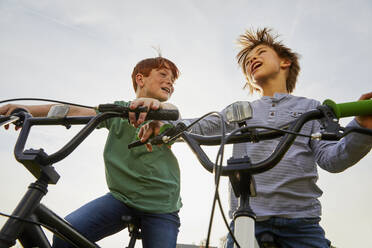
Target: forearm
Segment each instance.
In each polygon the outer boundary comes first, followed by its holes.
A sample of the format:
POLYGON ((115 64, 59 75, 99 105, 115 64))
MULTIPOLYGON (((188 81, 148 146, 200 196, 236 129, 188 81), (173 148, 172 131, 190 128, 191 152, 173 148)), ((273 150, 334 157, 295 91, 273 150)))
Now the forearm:
MULTIPOLYGON (((191 127, 190 131, 195 134, 205 135, 206 136, 217 135, 221 134, 221 126, 222 122, 220 116, 216 115, 211 115, 199 121, 191 127)), ((182 122, 188 126, 192 123, 198 119, 197 118, 193 119, 183 119, 172 123, 175 124, 179 122, 182 122)), ((236 126, 228 123, 224 120, 224 121, 226 125, 226 132, 230 132, 236 128, 236 126)))
MULTIPOLYGON (((35 117, 43 117, 47 116, 52 106, 56 105, 55 104, 52 104, 48 105, 32 105, 26 106, 27 110, 35 117)), ((68 105, 68 109, 67 116, 91 116, 96 115, 96 112, 92 109, 68 105)))
MULTIPOLYGON (((24 106, 30 113, 32 116, 37 117, 43 117, 47 116, 48 113, 50 109, 53 105, 54 104, 49 104, 51 105, 30 105, 24 106)), ((20 107, 22 107, 21 105, 20 107)))
MULTIPOLYGON (((363 158, 367 154, 368 154, 372 147, 372 137, 365 135, 352 133, 348 135, 338 142, 319 142, 317 146, 315 154, 317 162, 322 168, 330 172, 336 173, 341 172, 355 164, 363 158)), ((354 120, 348 125, 352 126, 356 126, 358 125, 354 120)))
POLYGON ((93 109, 81 107, 73 106, 70 105, 69 108, 69 112, 66 114, 69 116, 94 116, 96 115, 96 111, 93 109))

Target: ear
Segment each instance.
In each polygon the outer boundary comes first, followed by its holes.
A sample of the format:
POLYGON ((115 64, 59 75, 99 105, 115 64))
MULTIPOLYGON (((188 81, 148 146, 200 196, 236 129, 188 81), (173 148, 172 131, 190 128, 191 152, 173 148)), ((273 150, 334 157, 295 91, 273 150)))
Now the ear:
POLYGON ((135 79, 136 79, 137 87, 138 89, 138 87, 141 88, 145 85, 144 84, 143 78, 144 78, 143 74, 139 73, 137 73, 135 79))
POLYGON ((290 60, 286 58, 282 59, 281 60, 280 65, 282 69, 286 69, 290 67, 292 63, 291 60, 290 60))

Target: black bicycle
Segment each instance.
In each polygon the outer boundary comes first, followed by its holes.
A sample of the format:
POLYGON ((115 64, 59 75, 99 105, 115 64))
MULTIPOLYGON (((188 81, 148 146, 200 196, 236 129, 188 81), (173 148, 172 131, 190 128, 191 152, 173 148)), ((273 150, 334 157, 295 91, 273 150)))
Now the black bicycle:
MULTIPOLYGON (((144 108, 139 108, 135 110, 130 110, 129 108, 113 104, 102 104, 97 107, 100 113, 95 116, 83 117, 70 117, 58 116, 38 118, 33 117, 25 110, 20 108, 14 110, 12 114, 8 116, 0 116, 0 127, 7 124, 13 123, 18 126, 22 126, 19 136, 14 149, 15 158, 19 162, 36 178, 36 181, 30 184, 27 191, 14 210, 11 215, 6 215, 8 219, 0 231, 0 248, 7 248, 15 245, 17 239, 23 247, 29 247, 50 248, 51 245, 42 228, 43 227, 55 234, 75 247, 82 248, 88 248, 99 247, 97 244, 90 241, 76 230, 67 222, 41 203, 42 198, 47 194, 47 189, 49 184, 56 184, 60 177, 53 165, 62 160, 74 151, 101 122, 110 118, 117 117, 127 119, 130 111, 134 111, 137 115, 141 112, 148 110, 144 108), (61 125, 68 128, 72 125, 85 125, 69 142, 56 152, 49 155, 42 149, 24 149, 32 126, 44 126, 47 125, 61 125)), ((131 236, 128 247, 134 247, 136 240, 141 238, 140 227, 138 220, 134 219, 130 216, 123 216, 122 219, 127 226, 131 236)), ((177 110, 150 110, 146 119, 159 120, 177 120, 179 115, 177 110)))
MULTIPOLYGON (((338 122, 339 118, 354 116, 372 115, 372 100, 367 100, 338 104, 335 103, 331 100, 327 100, 316 109, 304 113, 295 120, 281 127, 277 128, 266 126, 242 126, 228 134, 225 134, 224 121, 221 121, 222 130, 221 135, 211 136, 204 136, 193 134, 187 131, 193 125, 208 115, 206 115, 187 126, 181 122, 161 134, 150 139, 149 142, 154 145, 168 143, 175 140, 179 137, 188 144, 197 157, 202 166, 208 171, 215 174, 216 192, 214 200, 206 245, 208 248, 211 227, 215 202, 218 201, 226 225, 235 242, 236 247, 249 248, 258 248, 260 243, 262 247, 269 247, 273 248, 278 247, 273 237, 269 234, 261 236, 258 243, 255 237, 255 215, 249 204, 249 198, 256 196, 255 185, 252 176, 266 171, 278 164, 293 143, 297 136, 302 135, 300 132, 303 125, 307 122, 313 120, 319 120, 322 126, 321 132, 307 136, 312 139, 335 140, 339 140, 350 133, 355 132, 363 134, 372 135, 372 129, 352 127, 344 128, 338 122), (223 157, 223 146, 227 144, 251 142, 256 142, 273 139, 281 137, 281 138, 273 153, 267 158, 262 161, 253 164, 248 156, 241 158, 230 158, 225 166, 222 165, 223 157), (218 186, 220 176, 228 176, 235 194, 239 199, 239 207, 234 215, 234 224, 235 222, 234 235, 230 230, 219 201, 218 186), (219 152, 215 163, 211 161, 201 147, 202 145, 211 146, 220 146, 219 152)), ((226 115, 229 122, 243 123, 243 121, 250 118, 252 114, 251 108, 249 102, 238 102, 227 107, 226 115)), ((140 142, 135 142, 129 145, 129 148, 143 144, 140 142)))

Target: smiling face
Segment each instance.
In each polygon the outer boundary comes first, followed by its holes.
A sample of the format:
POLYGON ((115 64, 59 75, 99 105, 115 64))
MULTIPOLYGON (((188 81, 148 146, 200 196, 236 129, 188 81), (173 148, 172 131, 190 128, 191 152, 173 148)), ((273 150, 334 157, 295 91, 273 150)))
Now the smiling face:
POLYGON ((287 60, 280 58, 277 54, 271 47, 264 45, 259 45, 253 49, 249 53, 247 57, 245 68, 246 73, 255 83, 259 85, 263 83, 271 78, 275 78, 280 72, 287 60))
POLYGON ((282 84, 281 80, 285 79, 285 88, 286 92, 290 93, 294 90, 300 69, 299 62, 299 55, 283 44, 282 41, 278 40, 279 35, 275 34, 273 30, 265 27, 265 28, 254 30, 255 29, 248 30, 243 34, 239 36, 238 43, 241 47, 241 49, 236 56, 238 63, 242 69, 247 81, 246 85, 249 89, 251 94, 255 91, 262 93, 262 86, 275 85, 282 84), (256 58, 256 64, 252 66, 252 65, 252 64, 256 58), (278 75, 278 68, 280 68, 280 71, 278 75))
POLYGON ((137 97, 145 97, 158 99, 160 101, 167 101, 170 97, 174 91, 174 84, 175 78, 172 73, 167 64, 163 67, 158 69, 152 69, 148 76, 145 76, 139 72, 136 76, 136 81, 138 86, 137 89, 137 97))

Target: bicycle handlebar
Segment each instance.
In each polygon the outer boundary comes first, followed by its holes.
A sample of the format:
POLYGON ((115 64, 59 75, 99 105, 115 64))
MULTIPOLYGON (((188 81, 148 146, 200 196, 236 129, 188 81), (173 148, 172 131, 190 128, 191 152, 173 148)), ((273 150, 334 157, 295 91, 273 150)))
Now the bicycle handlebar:
MULTIPOLYGON (((226 144, 249 142, 256 142, 262 140, 269 140, 283 136, 276 148, 270 156, 264 160, 257 163, 251 163, 248 159, 247 161, 243 160, 237 163, 222 166, 221 171, 221 176, 227 176, 231 175, 236 171, 243 171, 252 174, 256 174, 261 173, 274 167, 281 160, 297 136, 296 134, 286 133, 270 130, 272 131, 255 131, 232 135, 230 139, 226 141, 226 144)), ((201 145, 215 145, 221 143, 221 135, 205 137, 198 135, 187 133, 184 132, 181 136, 194 152, 205 169, 212 173, 214 171, 215 165, 207 156, 201 147, 201 145)), ((321 110, 315 110, 303 114, 294 122, 290 124, 287 130, 294 132, 298 132, 307 121, 322 117, 321 110)), ((253 127, 246 127, 248 130, 253 127)))
MULTIPOLYGON (((372 100, 366 100, 348 103, 336 104, 331 100, 327 100, 324 104, 320 106, 315 110, 309 111, 301 115, 298 119, 286 125, 285 130, 256 131, 256 129, 261 127, 248 126, 241 130, 242 133, 230 135, 229 139, 224 142, 227 144, 249 142, 256 142, 262 140, 269 140, 283 136, 273 152, 267 159, 257 163, 252 163, 248 160, 240 159, 227 166, 222 166, 220 175, 227 176, 231 175, 237 171, 242 171, 252 174, 261 173, 274 167, 283 157, 297 136, 295 133, 299 132, 304 124, 309 121, 317 119, 329 124, 329 128, 323 131, 321 138, 328 140, 338 140, 351 132, 357 132, 365 134, 372 135, 372 130, 364 128, 341 128, 335 120, 339 118, 357 115, 372 115, 372 100), (290 133, 285 133, 287 131, 290 133)), ((221 135, 211 136, 203 136, 185 132, 186 127, 175 126, 175 129, 182 129, 183 132, 179 132, 174 136, 181 136, 193 151, 204 168, 210 172, 214 171, 215 165, 207 156, 201 147, 203 145, 220 145, 222 140, 221 135)), ((159 144, 163 142, 162 133, 152 139, 151 144, 159 144)), ((311 138, 320 138, 317 135, 311 138)), ((173 137, 166 137, 170 139, 173 137)))
MULTIPOLYGON (((18 117, 17 123, 23 126, 18 137, 14 150, 14 154, 17 160, 21 163, 38 179, 42 170, 63 159, 73 152, 90 133, 104 120, 115 117, 128 118, 129 112, 135 112, 138 118, 139 113, 147 111, 147 109, 142 107, 132 110, 127 107, 125 107, 113 104, 105 104, 97 106, 97 108, 100 113, 95 116, 82 116, 58 118, 36 117, 38 118, 33 117, 25 110, 20 110, 18 109, 16 113, 12 113, 9 117, 0 116, 0 120, 6 121, 8 125, 12 116, 18 117), (56 152, 50 155, 46 154, 43 149, 36 150, 32 149, 24 150, 25 145, 30 131, 31 127, 37 125, 63 125, 68 128, 72 125, 80 125, 82 124, 86 124, 69 142, 56 152)), ((147 119, 161 120, 177 120, 179 115, 178 110, 166 110, 160 109, 158 110, 152 110, 148 111, 147 119)), ((59 177, 56 173, 51 172, 49 183, 56 183, 59 177)))

